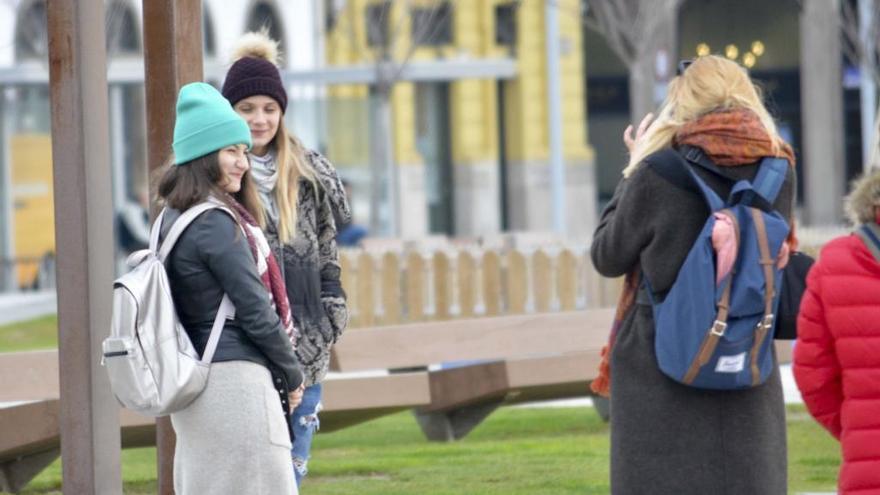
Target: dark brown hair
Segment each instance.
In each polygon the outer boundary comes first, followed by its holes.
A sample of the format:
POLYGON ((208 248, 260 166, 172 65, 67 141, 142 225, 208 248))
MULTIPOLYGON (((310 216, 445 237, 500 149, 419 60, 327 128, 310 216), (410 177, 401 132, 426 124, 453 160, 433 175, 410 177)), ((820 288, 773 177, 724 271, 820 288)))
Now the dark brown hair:
POLYGON ((218 151, 175 166, 173 157, 155 172, 159 176, 157 194, 163 205, 182 212, 212 196, 224 203, 232 210, 239 222, 241 221, 233 205, 232 199, 237 201, 254 217, 261 228, 265 228, 265 214, 249 170, 242 175, 240 191, 233 194, 226 192, 221 185, 224 176, 220 166, 218 151))

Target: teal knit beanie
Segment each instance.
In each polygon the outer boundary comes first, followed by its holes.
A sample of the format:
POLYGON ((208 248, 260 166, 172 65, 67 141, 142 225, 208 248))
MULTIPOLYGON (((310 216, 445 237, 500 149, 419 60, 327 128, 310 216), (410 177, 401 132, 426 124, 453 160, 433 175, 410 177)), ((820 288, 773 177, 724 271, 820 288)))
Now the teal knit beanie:
POLYGON ((248 125, 233 109, 230 103, 211 85, 199 81, 182 86, 178 96, 173 141, 173 149, 175 157, 175 165, 179 165, 221 149, 230 145, 246 144, 250 149, 251 143, 251 135, 248 125))

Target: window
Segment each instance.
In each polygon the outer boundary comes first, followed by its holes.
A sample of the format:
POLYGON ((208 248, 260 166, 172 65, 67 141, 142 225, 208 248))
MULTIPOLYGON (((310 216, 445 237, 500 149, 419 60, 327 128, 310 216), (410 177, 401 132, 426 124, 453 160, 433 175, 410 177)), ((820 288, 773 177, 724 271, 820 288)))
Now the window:
POLYGON ((389 20, 391 13, 391 1, 385 1, 373 4, 368 6, 366 12, 366 29, 368 46, 373 47, 387 47, 389 42, 389 20))
POLYGON ((207 6, 203 1, 202 31, 203 35, 203 50, 206 56, 210 57, 214 57, 216 54, 215 37, 213 23, 211 22, 211 18, 207 6))
POLYGON ((137 54, 140 50, 139 32, 134 13, 126 3, 122 1, 114 1, 108 7, 105 13, 106 46, 108 58, 117 55, 126 55, 137 54))
POLYGON ((33 2, 20 12, 15 29, 15 55, 17 60, 25 59, 44 58, 48 56, 48 39, 46 13, 46 0, 38 0, 33 2))
POLYGON ((257 31, 267 27, 270 38, 279 42, 279 47, 282 54, 287 52, 284 45, 283 27, 275 10, 271 5, 265 2, 259 2, 252 10, 247 23, 247 31, 257 31))
POLYGON ((324 0, 324 13, 325 29, 328 33, 333 31, 339 19, 339 11, 343 8, 339 5, 337 0, 324 0))
POLYGON ((452 7, 449 1, 445 1, 426 8, 413 8, 411 12, 412 26, 412 42, 418 45, 435 46, 440 46, 453 43, 453 30, 452 7))
POLYGON ((516 39, 517 35, 516 26, 516 17, 517 3, 509 3, 505 4, 500 4, 495 7, 495 42, 500 45, 512 47, 516 46, 516 39))

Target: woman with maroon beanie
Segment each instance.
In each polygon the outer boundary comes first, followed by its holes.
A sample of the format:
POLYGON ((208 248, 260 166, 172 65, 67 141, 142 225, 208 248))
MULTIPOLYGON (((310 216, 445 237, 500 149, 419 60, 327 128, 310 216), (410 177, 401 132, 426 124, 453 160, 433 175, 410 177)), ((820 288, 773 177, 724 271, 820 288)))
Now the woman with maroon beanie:
POLYGON ((306 474, 312 438, 319 425, 318 415, 322 393, 321 382, 328 370, 330 349, 343 332, 348 320, 346 297, 340 282, 340 267, 336 243, 336 219, 347 223, 351 215, 342 184, 333 166, 320 154, 304 147, 295 136, 286 129, 284 118, 288 99, 278 68, 277 42, 269 38, 265 32, 244 34, 234 50, 234 60, 221 91, 250 128, 253 145, 249 152, 251 169, 267 219, 265 231, 283 272, 295 324, 299 332, 296 354, 305 374, 305 392, 301 403, 290 417, 295 435, 292 453, 297 485, 306 474))

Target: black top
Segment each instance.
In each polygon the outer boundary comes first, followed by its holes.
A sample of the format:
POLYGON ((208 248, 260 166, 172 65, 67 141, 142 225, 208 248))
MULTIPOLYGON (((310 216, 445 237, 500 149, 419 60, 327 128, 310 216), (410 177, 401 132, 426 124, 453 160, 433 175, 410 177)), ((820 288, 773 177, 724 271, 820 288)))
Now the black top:
MULTIPOLYGON (((228 294, 236 309, 234 319, 227 320, 212 362, 243 360, 260 364, 285 376, 290 391, 296 389, 303 382, 303 376, 289 340, 279 318, 271 305, 270 296, 258 275, 256 265, 244 234, 231 216, 224 211, 213 209, 202 214, 191 223, 178 240, 166 261, 166 267, 172 294, 179 318, 198 352, 203 353, 224 293, 228 294)), ((172 224, 180 215, 179 211, 168 209, 161 230, 161 239, 167 234, 172 224)))

